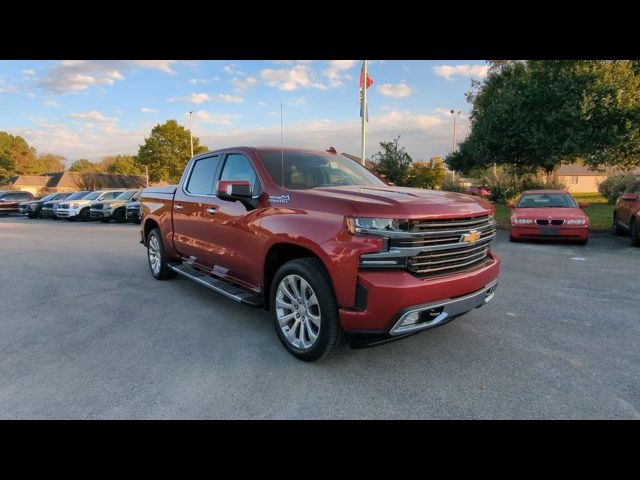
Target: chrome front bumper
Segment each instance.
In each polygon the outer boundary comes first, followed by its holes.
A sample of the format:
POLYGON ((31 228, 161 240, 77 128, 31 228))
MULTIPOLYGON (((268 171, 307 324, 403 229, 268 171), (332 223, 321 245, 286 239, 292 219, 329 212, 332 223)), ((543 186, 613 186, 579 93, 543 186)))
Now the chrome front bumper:
POLYGON ((484 305, 493 299, 498 282, 496 280, 477 291, 462 297, 420 305, 416 305, 405 309, 400 313, 400 317, 388 334, 392 336, 402 335, 419 331, 434 327, 462 314, 484 305), (414 323, 407 323, 407 322, 418 317, 414 323))

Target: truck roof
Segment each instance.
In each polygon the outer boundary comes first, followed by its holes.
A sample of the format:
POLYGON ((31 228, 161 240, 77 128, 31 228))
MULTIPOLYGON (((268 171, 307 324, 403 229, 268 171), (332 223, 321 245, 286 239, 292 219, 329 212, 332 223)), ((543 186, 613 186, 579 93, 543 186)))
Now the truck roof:
POLYGON ((320 150, 297 147, 266 146, 260 146, 256 147, 248 146, 236 146, 232 147, 227 147, 209 151, 195 156, 196 157, 205 156, 214 153, 220 153, 231 150, 250 150, 258 152, 278 152, 283 151, 287 153, 299 152, 300 153, 307 153, 326 154, 330 152, 324 150, 320 150))

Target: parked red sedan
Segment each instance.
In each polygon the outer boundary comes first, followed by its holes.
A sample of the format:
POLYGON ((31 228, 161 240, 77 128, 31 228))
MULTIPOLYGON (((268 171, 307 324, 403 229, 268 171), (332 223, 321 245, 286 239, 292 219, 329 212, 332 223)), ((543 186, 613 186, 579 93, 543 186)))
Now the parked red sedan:
POLYGON ((480 186, 469 186, 465 193, 469 195, 471 195, 483 197, 489 197, 490 195, 490 190, 484 187, 480 186))
POLYGON ((589 237, 589 219, 582 209, 587 207, 587 204, 578 204, 574 198, 567 192, 559 190, 532 190, 523 192, 516 204, 510 204, 511 212, 511 221, 510 240, 515 241, 529 239, 570 240, 586 244, 589 237))

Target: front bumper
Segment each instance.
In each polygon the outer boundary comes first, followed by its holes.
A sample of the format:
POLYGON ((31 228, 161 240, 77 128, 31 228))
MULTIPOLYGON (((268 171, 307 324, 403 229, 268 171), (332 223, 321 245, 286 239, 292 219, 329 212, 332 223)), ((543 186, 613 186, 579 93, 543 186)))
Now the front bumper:
POLYGON ((434 327, 484 304, 495 288, 500 268, 500 259, 490 251, 485 263, 474 269, 453 274, 423 278, 419 278, 406 271, 373 271, 362 270, 358 272, 358 282, 367 294, 361 310, 341 308, 339 312, 342 326, 345 331, 352 333, 398 336, 434 327), (431 318, 421 318, 420 327, 409 331, 396 328, 402 316, 414 310, 427 312, 431 310, 436 311, 442 307, 442 311, 431 318), (441 313, 447 313, 446 317, 441 317, 438 322, 432 321, 441 313))
POLYGON ((93 218, 98 219, 111 218, 113 213, 109 210, 92 210, 94 209, 90 210, 90 217, 93 218))
POLYGON ((76 209, 71 208, 67 209, 62 209, 58 208, 56 211, 56 216, 60 218, 69 218, 74 217, 79 215, 81 209, 80 208, 76 209))
POLYGON ((44 209, 44 208, 40 210, 40 217, 43 218, 51 218, 54 216, 53 209, 44 209))
POLYGON ((140 210, 138 209, 126 209, 126 213, 125 216, 126 220, 131 221, 139 222, 140 220, 140 210))
POLYGON ((534 226, 511 226, 510 232, 511 236, 516 239, 549 240, 579 240, 583 241, 588 239, 589 235, 589 227, 585 225, 575 226, 567 226, 563 225, 558 227, 534 226))

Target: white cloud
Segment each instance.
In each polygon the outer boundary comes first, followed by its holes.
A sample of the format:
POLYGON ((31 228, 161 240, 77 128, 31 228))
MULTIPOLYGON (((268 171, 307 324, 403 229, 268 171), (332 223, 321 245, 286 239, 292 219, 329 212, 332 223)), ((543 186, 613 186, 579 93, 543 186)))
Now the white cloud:
POLYGON ((47 107, 48 108, 56 108, 61 106, 61 104, 57 101, 53 99, 48 99, 43 102, 43 106, 47 107))
POLYGON ((409 96, 413 91, 413 89, 404 83, 396 84, 388 84, 383 84, 377 87, 378 92, 383 95, 395 98, 399 98, 409 96))
POLYGON ((157 109, 145 107, 142 107, 141 110, 142 113, 157 113, 158 111, 157 109))
POLYGON ((221 68, 223 69, 221 70, 230 75, 237 76, 242 76, 247 75, 242 71, 236 68, 235 64, 229 64, 221 68))
POLYGON ((296 99, 289 102, 288 101, 288 105, 296 107, 303 107, 307 106, 307 101, 305 97, 300 97, 296 99))
POLYGON ((188 83, 193 85, 204 84, 208 84, 220 81, 220 77, 214 76, 215 77, 207 78, 192 78, 188 80, 188 83))
POLYGON ((5 86, 0 86, 0 93, 13 94, 17 94, 21 92, 21 90, 18 86, 14 85, 7 85, 5 86))
POLYGON ((357 64, 357 60, 333 60, 329 62, 329 67, 322 71, 323 75, 329 79, 330 86, 337 87, 344 85, 344 80, 348 80, 352 79, 351 75, 345 73, 357 64))
POLYGON ((57 94, 76 92, 81 92, 93 86, 106 85, 112 85, 117 81, 125 80, 123 73, 139 69, 148 69, 157 70, 167 73, 175 73, 170 67, 176 62, 172 60, 115 60, 98 61, 76 60, 65 60, 52 67, 45 78, 40 81, 41 86, 57 94))
POLYGON ((21 70, 21 71, 25 76, 30 77, 34 76, 36 74, 35 70, 31 69, 24 69, 26 70, 21 70))
POLYGON ((457 75, 469 77, 477 77, 482 78, 486 76, 489 66, 483 65, 443 65, 435 66, 433 69, 436 74, 441 76, 450 81, 453 76, 457 75))
POLYGON ((117 122, 117 118, 113 117, 109 117, 96 110, 92 110, 92 111, 72 113, 67 114, 67 117, 74 119, 81 120, 87 120, 100 123, 107 124, 114 124, 117 122))
MULTIPOLYGON (((202 110, 193 112, 193 119, 197 121, 201 121, 207 123, 224 125, 228 126, 232 125, 234 121, 242 116, 235 114, 225 114, 213 113, 202 110)), ((184 118, 188 120, 189 115, 190 114, 186 113, 184 118)))
POLYGON ((230 81, 236 91, 242 92, 248 89, 257 85, 259 81, 254 77, 248 77, 244 78, 235 78, 230 81))
POLYGON ((275 69, 265 69, 260 72, 260 77, 264 80, 267 85, 286 91, 292 91, 301 88, 311 88, 326 89, 326 86, 312 80, 310 70, 308 66, 298 64, 291 68, 275 69))
POLYGON ((238 95, 224 94, 220 94, 213 96, 206 93, 193 93, 182 97, 170 97, 166 100, 170 102, 183 102, 195 104, 201 104, 207 102, 234 103, 240 103, 244 102, 244 98, 238 95))

